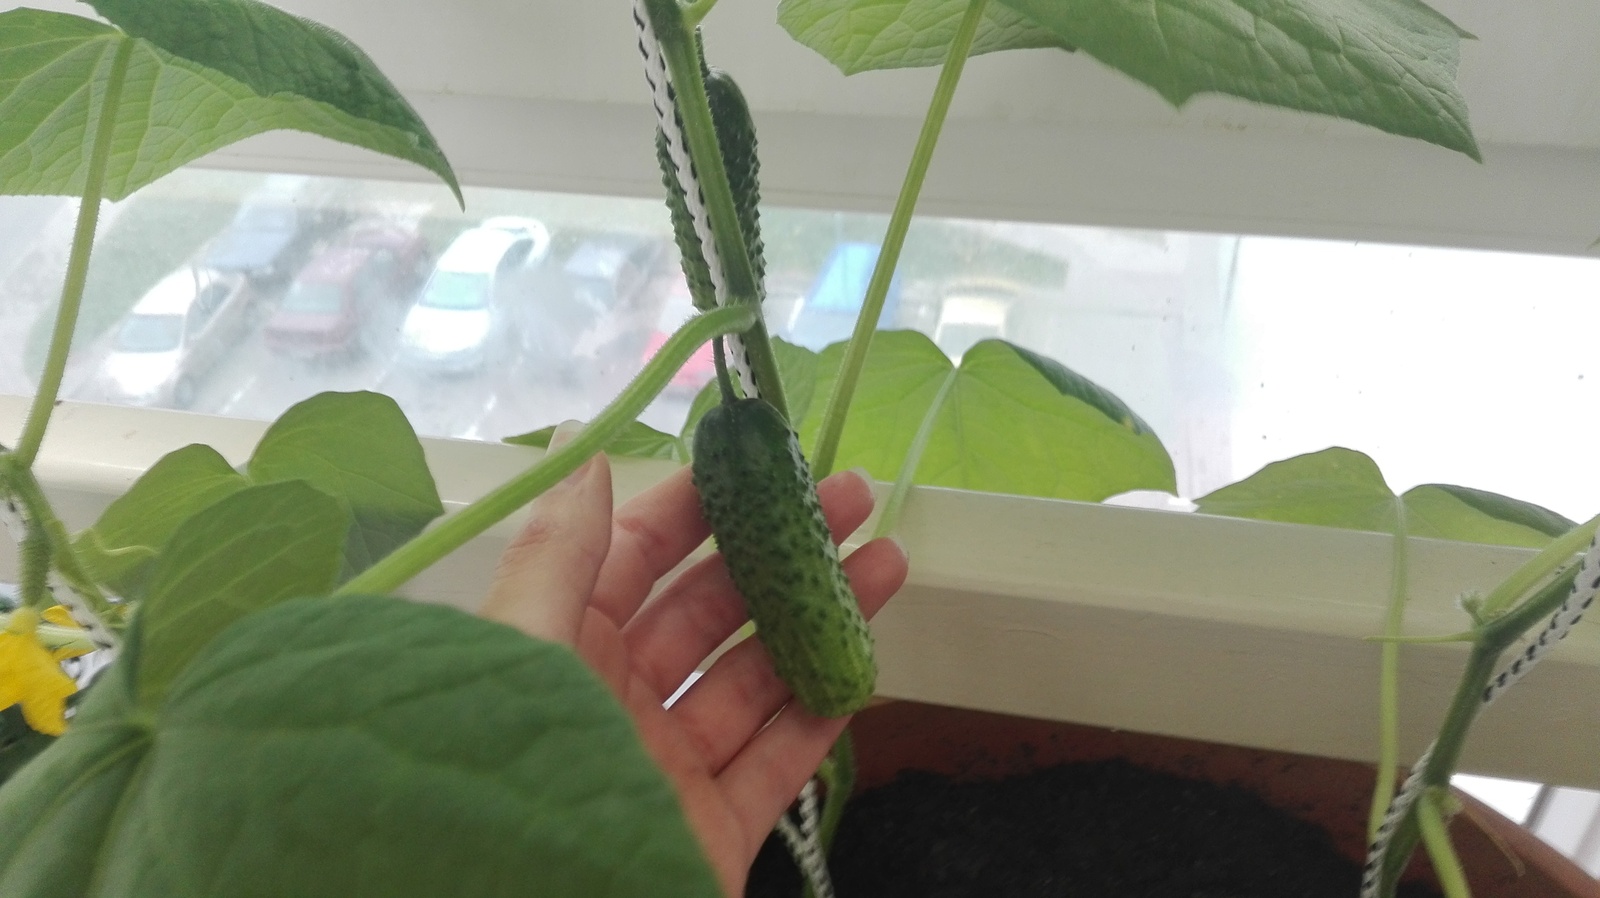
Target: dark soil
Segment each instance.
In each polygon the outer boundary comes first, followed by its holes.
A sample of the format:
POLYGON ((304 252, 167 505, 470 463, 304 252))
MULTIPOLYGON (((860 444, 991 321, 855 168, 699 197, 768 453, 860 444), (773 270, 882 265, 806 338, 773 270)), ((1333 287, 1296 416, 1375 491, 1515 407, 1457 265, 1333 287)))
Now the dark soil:
MULTIPOLYGON (((909 771, 887 785, 861 794, 847 807, 833 851, 831 869, 838 898, 1254 898, 1356 898, 1359 868, 1336 851, 1322 829, 1283 814, 1244 790, 1147 771, 1119 761, 1062 765, 1025 776, 989 782, 955 782, 938 775, 909 771)), ((797 872, 777 838, 767 841, 753 871, 746 898, 791 898, 799 893, 797 872)), ((1402 888, 1405 898, 1437 895, 1430 888, 1402 888)))

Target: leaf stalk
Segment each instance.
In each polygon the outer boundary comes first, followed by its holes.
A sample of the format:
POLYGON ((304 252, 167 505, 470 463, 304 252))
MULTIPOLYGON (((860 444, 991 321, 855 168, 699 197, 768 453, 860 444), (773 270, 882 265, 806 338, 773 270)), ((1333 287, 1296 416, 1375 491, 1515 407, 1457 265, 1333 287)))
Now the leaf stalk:
POLYGON ((95 235, 121 95, 134 41, 130 39, 119 41, 107 75, 96 125, 65 279, 41 380, 13 455, 23 467, 30 467, 37 455, 58 396, 75 330, 87 277, 89 261, 95 235))
POLYGON ((411 540, 339 588, 336 595, 391 593, 452 551, 504 519, 566 477, 605 446, 619 432, 636 419, 665 388, 675 374, 705 342, 717 336, 744 331, 760 318, 759 306, 737 305, 704 312, 687 322, 673 334, 640 373, 582 432, 560 448, 550 451, 532 467, 411 540))
POLYGON ((819 480, 832 472, 843 429, 882 311, 931 160, 988 0, 971 0, 950 46, 898 196, 884 238, 865 297, 836 380, 826 406, 811 462, 819 480))

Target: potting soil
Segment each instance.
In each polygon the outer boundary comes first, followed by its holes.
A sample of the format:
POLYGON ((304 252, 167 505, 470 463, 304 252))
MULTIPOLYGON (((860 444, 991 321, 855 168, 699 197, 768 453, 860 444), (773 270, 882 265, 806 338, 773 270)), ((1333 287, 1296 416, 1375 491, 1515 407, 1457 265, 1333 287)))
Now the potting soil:
MULTIPOLYGON (((906 772, 887 785, 862 793, 846 808, 830 862, 837 898, 1298 898, 1351 898, 1358 894, 1359 868, 1336 851, 1324 831, 1271 807, 1244 789, 1147 771, 1120 760, 1064 765, 1009 779, 961 783, 933 773, 906 772)), ((769 838, 753 870, 746 898, 791 898, 799 894, 798 875, 780 841, 769 838)), ((1432 889, 1407 884, 1399 893, 1406 898, 1438 895, 1432 889)))

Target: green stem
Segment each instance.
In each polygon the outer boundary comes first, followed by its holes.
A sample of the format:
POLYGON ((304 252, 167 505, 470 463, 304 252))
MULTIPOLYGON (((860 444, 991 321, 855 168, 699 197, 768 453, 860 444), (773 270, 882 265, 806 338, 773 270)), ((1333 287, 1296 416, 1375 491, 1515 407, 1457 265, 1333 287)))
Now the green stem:
MULTIPOLYGON (((818 837, 825 859, 829 854, 845 808, 854 791, 856 774, 855 759, 852 734, 847 727, 835 742, 819 771, 826 790, 819 823, 818 837)), ((802 898, 816 898, 808 882, 802 892, 802 898)))
MULTIPOLYGON (((1471 725, 1482 706, 1481 696, 1494 672, 1502 649, 1481 643, 1473 647, 1422 777, 1423 788, 1446 787, 1457 764, 1471 725)), ((1415 803, 1396 826, 1382 872, 1380 895, 1392 896, 1399 879, 1418 843, 1420 835, 1416 815, 1417 807, 1415 803)))
POLYGON ((813 469, 819 479, 832 472, 844 425, 892 280, 935 147, 972 46, 987 0, 971 0, 950 46, 897 199, 869 285, 832 392, 827 403, 812 461, 813 469))
POLYGON ((743 331, 759 320, 759 308, 748 306, 733 306, 701 313, 675 332, 634 380, 570 442, 546 454, 537 464, 413 539, 342 586, 338 594, 390 593, 426 568, 507 517, 565 477, 600 450, 655 399, 700 346, 716 336, 743 331))
POLYGON ((1399 765, 1399 660, 1400 644, 1394 640, 1401 636, 1407 599, 1408 541, 1406 510, 1403 500, 1397 497, 1394 502, 1396 516, 1389 605, 1383 633, 1388 640, 1381 646, 1379 713, 1379 733, 1380 739, 1376 786, 1369 814, 1368 840, 1375 838, 1393 797, 1399 765))
POLYGON ((1594 537, 1600 516, 1596 516, 1552 541, 1533 559, 1523 565, 1493 590, 1481 603, 1478 613, 1479 620, 1490 622, 1502 614, 1537 584, 1556 570, 1569 563, 1573 556, 1583 551, 1594 537))
MULTIPOLYGON (((761 297, 760 287, 740 224, 737 209, 706 94, 698 43, 678 0, 647 0, 646 7, 669 70, 685 139, 705 202, 729 295, 728 303, 759 307, 761 297)), ((787 419, 788 409, 776 358, 763 320, 759 316, 754 325, 741 337, 748 356, 759 395, 774 406, 787 419)))
POLYGON ((65 280, 43 372, 14 455, 23 467, 30 467, 37 455, 59 392, 76 326, 98 219, 120 98, 134 40, 122 40, 119 45, 107 76, 96 126, 65 280))
POLYGON ((110 604, 83 566, 77 555, 66 527, 56 515, 31 469, 22 464, 21 460, 13 456, 0 456, 0 495, 14 496, 21 505, 28 532, 26 539, 41 537, 46 541, 50 563, 58 570, 66 584, 86 602, 92 612, 105 624, 110 604))
POLYGON ((1419 797, 1417 812, 1420 834, 1445 898, 1471 898, 1471 892, 1464 870, 1451 842, 1441 806, 1443 792, 1430 788, 1419 797))
POLYGON ((727 365, 724 340, 718 338, 713 342, 714 354, 714 365, 716 377, 723 404, 727 405, 735 403, 738 397, 734 389, 727 365))
POLYGON ((914 481, 914 476, 927 445, 930 441, 935 423, 959 375, 959 367, 953 367, 941 384, 925 414, 902 461, 897 477, 882 511, 874 532, 874 539, 894 533, 904 504, 914 481))
POLYGON ((686 27, 692 30, 700 24, 716 5, 717 0, 695 0, 695 2, 683 4, 681 8, 686 27))
MULTIPOLYGON (((1473 646, 1422 777, 1424 788, 1446 789, 1458 763, 1470 727, 1482 706, 1482 698, 1504 652, 1533 627, 1542 626, 1565 600, 1571 588, 1577 565, 1570 565, 1569 570, 1544 585, 1533 596, 1510 612, 1494 619, 1480 627, 1477 641, 1473 646)), ((1396 885, 1420 838, 1417 808, 1414 804, 1405 817, 1398 821, 1382 870, 1380 895, 1390 898, 1395 894, 1396 885)), ((1512 579, 1526 579, 1526 568, 1544 568, 1548 562, 1542 552, 1512 575, 1512 579)))

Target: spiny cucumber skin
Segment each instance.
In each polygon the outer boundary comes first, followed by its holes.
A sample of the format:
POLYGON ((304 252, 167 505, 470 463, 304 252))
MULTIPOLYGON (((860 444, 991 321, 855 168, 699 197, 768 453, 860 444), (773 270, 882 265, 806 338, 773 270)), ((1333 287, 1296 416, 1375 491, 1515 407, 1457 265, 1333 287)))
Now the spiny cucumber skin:
MULTIPOLYGON (((759 165, 753 120, 742 92, 729 74, 722 70, 708 67, 704 71, 705 87, 721 154, 734 198, 739 223, 759 289, 764 289, 764 244, 760 234, 759 211, 759 165)), ((685 274, 695 306, 703 312, 716 306, 710 273, 687 206, 686 197, 667 149, 664 135, 656 129, 656 150, 674 230, 674 237, 679 249, 685 274)))
POLYGON ((842 716, 863 709, 873 692, 876 676, 871 635, 844 571, 821 509, 816 488, 794 433, 774 407, 760 399, 746 399, 713 408, 699 421, 694 440, 693 473, 705 513, 725 563, 779 675, 808 710, 825 717, 842 716))

